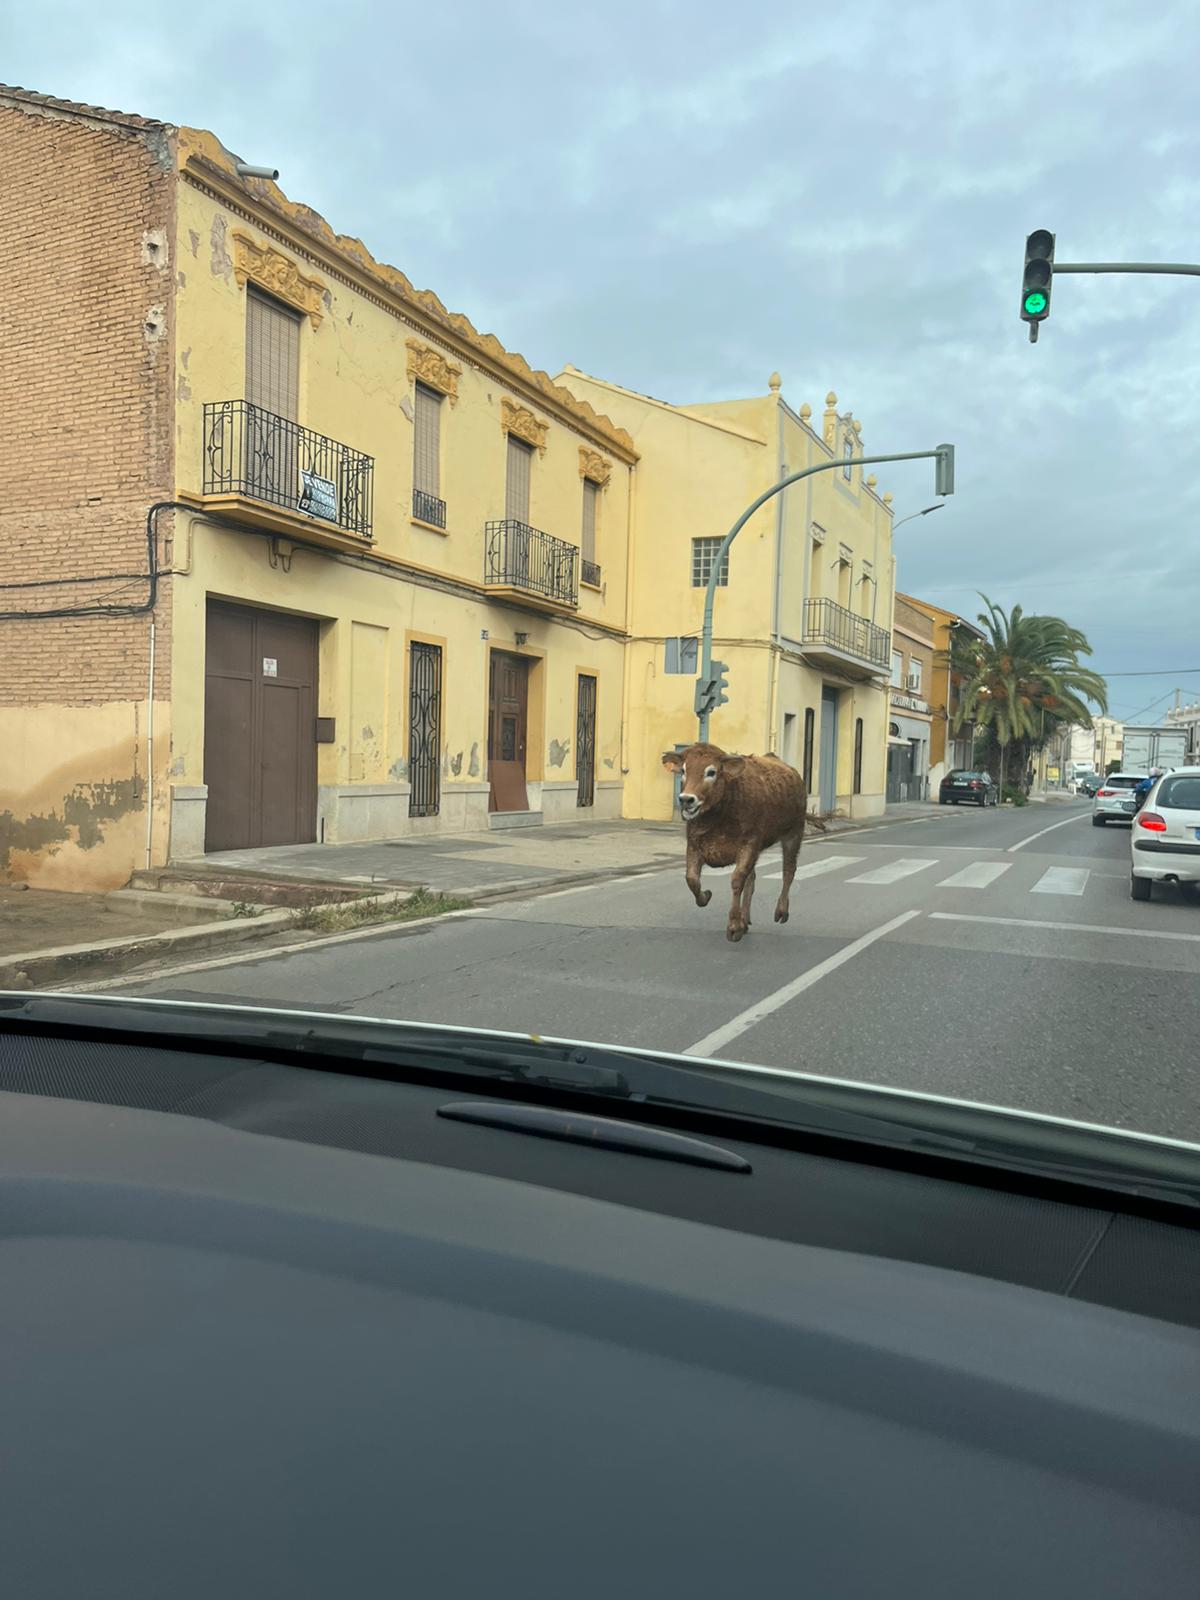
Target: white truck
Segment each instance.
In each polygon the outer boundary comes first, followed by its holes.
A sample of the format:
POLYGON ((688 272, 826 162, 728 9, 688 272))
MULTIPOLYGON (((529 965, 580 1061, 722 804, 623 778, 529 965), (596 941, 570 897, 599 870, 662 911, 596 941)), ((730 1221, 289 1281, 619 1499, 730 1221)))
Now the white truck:
POLYGON ((1133 773, 1149 773, 1153 768, 1172 769, 1188 764, 1188 737, 1186 728, 1125 725, 1121 764, 1123 771, 1133 773))

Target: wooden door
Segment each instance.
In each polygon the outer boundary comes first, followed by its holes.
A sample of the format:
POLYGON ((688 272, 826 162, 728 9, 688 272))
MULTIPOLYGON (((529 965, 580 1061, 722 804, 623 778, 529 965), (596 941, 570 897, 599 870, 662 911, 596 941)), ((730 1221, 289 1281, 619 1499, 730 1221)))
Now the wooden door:
POLYGON ((317 623, 255 608, 209 602, 207 624, 204 780, 208 787, 205 848, 209 851, 314 842, 316 821, 316 753, 317 623))
POLYGON ((528 662, 524 658, 493 650, 490 665, 488 748, 490 789, 489 811, 521 811, 529 809, 526 787, 526 754, 528 699, 528 662))

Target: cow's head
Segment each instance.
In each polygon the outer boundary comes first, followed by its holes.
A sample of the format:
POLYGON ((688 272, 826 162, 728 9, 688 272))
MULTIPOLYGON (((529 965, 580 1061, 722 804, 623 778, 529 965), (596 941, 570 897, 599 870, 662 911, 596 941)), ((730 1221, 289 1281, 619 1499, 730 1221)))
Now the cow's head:
POLYGON ((691 821, 719 805, 726 793, 728 779, 735 776, 744 765, 745 757, 728 754, 712 744, 696 743, 681 751, 668 751, 662 755, 662 764, 669 770, 681 773, 680 809, 684 820, 691 821))

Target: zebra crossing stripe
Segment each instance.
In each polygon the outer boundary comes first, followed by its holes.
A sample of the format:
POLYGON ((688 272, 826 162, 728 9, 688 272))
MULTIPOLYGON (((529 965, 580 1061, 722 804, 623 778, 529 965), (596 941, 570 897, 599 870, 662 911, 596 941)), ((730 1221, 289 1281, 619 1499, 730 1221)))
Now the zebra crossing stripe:
POLYGON ((968 865, 939 883, 936 887, 970 889, 985 888, 1009 870, 1013 863, 980 861, 968 865))
POLYGON ((1034 893, 1079 896, 1083 895, 1091 869, 1078 868, 1052 867, 1046 870, 1029 892, 1034 893))
MULTIPOLYGON (((857 864, 866 858, 859 856, 839 856, 820 857, 798 865, 795 875, 795 881, 815 877, 842 867, 857 864)), ((759 875, 767 879, 782 880, 782 868, 781 870, 759 875)))
POLYGON ((939 863, 932 859, 902 858, 846 880, 851 883, 871 885, 888 885, 939 863))

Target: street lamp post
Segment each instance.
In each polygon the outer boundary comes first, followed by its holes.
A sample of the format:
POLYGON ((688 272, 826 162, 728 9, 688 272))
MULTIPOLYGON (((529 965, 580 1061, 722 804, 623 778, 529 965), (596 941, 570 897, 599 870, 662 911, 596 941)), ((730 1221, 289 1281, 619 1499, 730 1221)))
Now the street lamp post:
POLYGON ((931 450, 864 457, 854 456, 822 462, 790 474, 766 490, 749 505, 729 530, 712 560, 706 589, 703 616, 701 666, 696 691, 696 710, 699 726, 698 736, 700 743, 708 740, 710 711, 715 704, 722 703, 721 687, 714 683, 712 664, 712 637, 715 590, 724 561, 736 536, 759 508, 789 486, 819 472, 856 465, 933 458, 937 462, 935 492, 943 496, 952 493, 954 488, 954 446, 943 443, 931 450))
POLYGON ((893 536, 898 528, 908 521, 925 516, 939 509, 944 509, 945 501, 939 501, 934 504, 900 519, 892 525, 892 531, 893 536))

